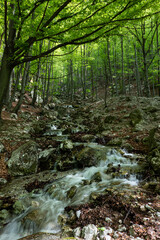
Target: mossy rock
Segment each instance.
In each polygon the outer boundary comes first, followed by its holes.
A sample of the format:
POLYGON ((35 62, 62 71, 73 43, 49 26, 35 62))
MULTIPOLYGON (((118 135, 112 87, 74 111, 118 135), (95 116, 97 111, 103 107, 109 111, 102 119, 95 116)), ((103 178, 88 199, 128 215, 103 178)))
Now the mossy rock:
POLYGON ((69 199, 73 198, 77 191, 77 187, 76 186, 72 186, 67 192, 67 198, 71 198, 69 199))
POLYGON ((37 143, 33 141, 29 141, 21 146, 12 153, 11 157, 7 163, 9 170, 10 175, 13 176, 21 176, 28 175, 34 173, 36 173, 38 168, 38 145, 37 143))
POLYGON ((100 182, 102 180, 101 173, 99 172, 97 172, 92 176, 91 181, 100 182))
POLYGON ((141 110, 137 108, 138 109, 133 110, 130 114, 129 116, 130 120, 130 122, 131 126, 135 127, 137 123, 138 124, 143 118, 142 111, 141 110))

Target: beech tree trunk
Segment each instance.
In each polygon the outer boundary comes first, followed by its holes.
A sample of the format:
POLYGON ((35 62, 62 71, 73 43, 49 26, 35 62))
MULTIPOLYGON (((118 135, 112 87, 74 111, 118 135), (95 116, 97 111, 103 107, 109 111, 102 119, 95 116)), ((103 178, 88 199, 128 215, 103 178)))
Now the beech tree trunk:
POLYGON ((11 74, 13 69, 13 67, 8 60, 9 58, 8 54, 8 50, 6 49, 4 49, 4 53, 2 59, 0 73, 0 118, 1 120, 1 115, 4 102, 5 97, 8 90, 9 85, 10 81, 11 74))

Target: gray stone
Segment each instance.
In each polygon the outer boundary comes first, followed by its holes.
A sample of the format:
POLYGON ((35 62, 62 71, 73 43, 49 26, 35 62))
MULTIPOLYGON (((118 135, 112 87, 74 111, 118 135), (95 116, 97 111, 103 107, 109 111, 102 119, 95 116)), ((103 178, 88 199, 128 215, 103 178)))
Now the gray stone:
POLYGON ((77 238, 81 236, 81 229, 82 228, 78 227, 77 228, 73 230, 74 236, 75 237, 77 238))
POLYGON ((39 153, 39 161, 43 162, 47 161, 52 154, 55 150, 54 148, 49 148, 51 149, 47 149, 39 153))
POLYGON ((0 185, 5 185, 7 182, 7 180, 3 178, 0 178, 0 185))
POLYGON ((29 141, 29 142, 24 144, 17 149, 12 153, 11 157, 7 163, 9 169, 9 173, 13 176, 22 176, 30 174, 35 173, 37 172, 38 164, 38 144, 33 141, 29 141))
POLYGON ((16 119, 14 120, 18 119, 18 117, 16 113, 11 113, 10 117, 12 118, 10 119, 16 119))
POLYGON ((90 224, 86 226, 82 229, 82 236, 84 239, 85 240, 94 240, 94 239, 97 235, 98 231, 97 227, 93 224, 90 224))
POLYGON ((73 149, 73 145, 72 141, 68 140, 64 141, 62 144, 61 142, 60 148, 64 150, 69 150, 73 149))

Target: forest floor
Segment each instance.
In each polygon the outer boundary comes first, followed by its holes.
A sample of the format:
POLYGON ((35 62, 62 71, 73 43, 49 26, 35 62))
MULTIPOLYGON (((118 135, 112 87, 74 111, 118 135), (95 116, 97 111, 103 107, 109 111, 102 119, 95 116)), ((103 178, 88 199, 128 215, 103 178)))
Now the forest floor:
MULTIPOLYGON (((80 210, 82 213, 80 218, 75 222, 73 227, 82 227, 88 224, 93 224, 100 223, 101 226, 108 227, 115 227, 120 230, 111 234, 110 232, 111 239, 138 239, 142 239, 153 240, 160 239, 160 194, 149 190, 136 189, 136 190, 129 194, 125 192, 117 194, 110 192, 106 193, 106 196, 102 196, 95 200, 95 202, 82 205, 73 209, 80 210), (107 217, 111 219, 111 223, 106 223, 105 218, 107 217)), ((131 148, 131 152, 140 153, 144 158, 149 152, 150 145, 145 144, 145 140, 149 135, 150 131, 154 128, 156 128, 156 132, 154 137, 156 140, 160 139, 160 113, 159 100, 146 100, 145 98, 140 101, 131 101, 127 98, 108 99, 108 108, 104 108, 103 101, 88 102, 84 102, 84 106, 80 106, 83 103, 79 101, 79 106, 81 111, 87 112, 87 117, 88 112, 98 118, 102 112, 101 121, 108 116, 113 116, 107 120, 110 127, 105 131, 103 131, 104 136, 113 139, 125 139, 125 144, 127 143, 131 148), (142 109, 146 113, 142 123, 135 129, 132 125, 128 124, 130 112, 138 108, 142 109)), ((43 108, 39 107, 34 108, 30 104, 25 102, 22 106, 17 117, 12 116, 12 114, 4 110, 2 114, 2 118, 3 120, 0 127, 0 142, 5 146, 5 152, 0 153, 0 178, 9 179, 8 172, 6 164, 6 160, 9 159, 13 151, 26 142, 28 137, 22 136, 16 133, 27 135, 26 128, 30 126, 32 122, 42 117, 41 113, 43 108), (21 113, 30 113, 25 119, 21 117, 21 113)), ((74 137, 78 138, 80 136, 76 133, 74 137)), ((43 119, 47 119, 45 116, 43 119)), ((77 108, 77 103, 75 105, 77 108)))

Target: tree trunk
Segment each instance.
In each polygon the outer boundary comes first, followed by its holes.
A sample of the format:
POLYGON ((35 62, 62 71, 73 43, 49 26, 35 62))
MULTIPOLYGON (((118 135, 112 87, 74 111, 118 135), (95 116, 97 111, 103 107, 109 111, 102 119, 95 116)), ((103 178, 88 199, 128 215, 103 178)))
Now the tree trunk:
POLYGON ((13 69, 13 66, 9 63, 8 58, 9 60, 9 57, 7 53, 8 52, 7 49, 4 49, 4 53, 2 59, 0 73, 0 118, 1 120, 1 115, 4 102, 4 99, 6 95, 6 93, 8 90, 9 85, 10 81, 11 74, 13 69))
POLYGON ((159 21, 156 22, 157 28, 157 32, 156 36, 157 48, 158 59, 157 64, 157 71, 158 75, 157 73, 158 77, 158 94, 160 97, 160 59, 159 61, 160 57, 159 44, 159 31, 158 24, 159 26, 158 22, 159 21))
POLYGON ((23 99, 24 94, 25 92, 26 80, 28 73, 30 64, 31 63, 27 62, 25 67, 22 80, 21 87, 21 91, 19 100, 17 104, 13 110, 13 112, 17 114, 19 109, 20 109, 23 99))
POLYGON ((8 109, 10 112, 12 105, 13 100, 14 102, 15 95, 18 87, 20 76, 22 72, 23 66, 25 65, 22 64, 20 68, 17 69, 16 79, 14 89, 11 96, 10 101, 8 105, 8 109))
POLYGON ((122 94, 126 94, 125 84, 124 79, 124 55, 123 40, 123 35, 121 38, 121 54, 122 68, 122 94))

